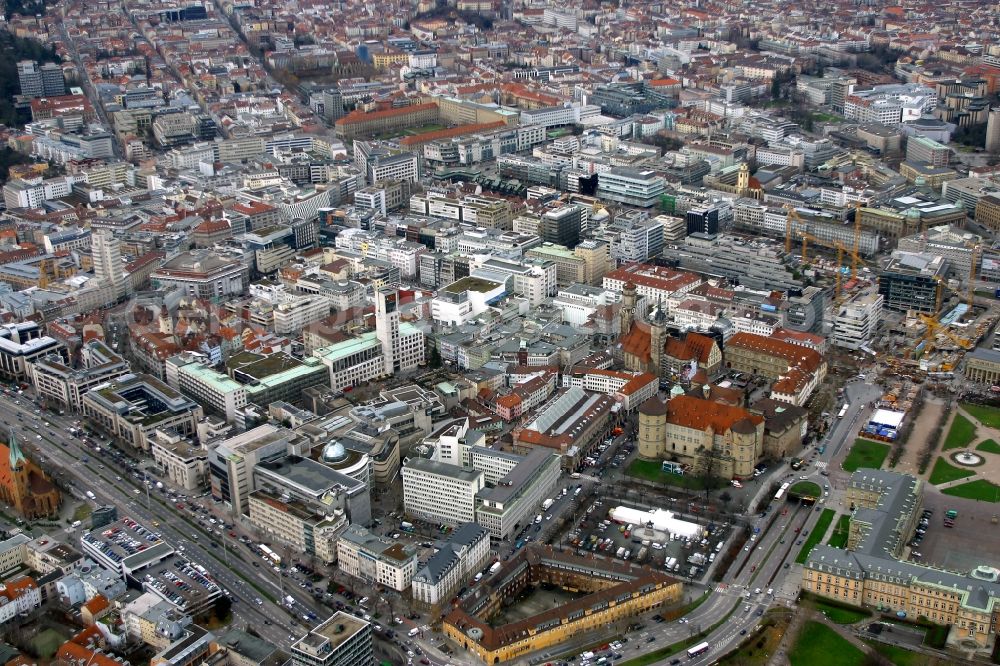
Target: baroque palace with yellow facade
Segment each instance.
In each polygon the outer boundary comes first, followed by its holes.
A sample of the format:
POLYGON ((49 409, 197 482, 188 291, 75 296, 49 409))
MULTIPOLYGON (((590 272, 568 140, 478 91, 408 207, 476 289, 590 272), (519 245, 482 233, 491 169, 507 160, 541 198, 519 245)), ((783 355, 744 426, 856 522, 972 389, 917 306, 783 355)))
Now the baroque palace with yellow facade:
POLYGON ((857 606, 871 607, 889 613, 904 613, 911 618, 925 618, 935 623, 952 627, 951 640, 972 640, 985 648, 994 638, 1000 603, 1000 571, 990 566, 980 566, 966 574, 951 572, 898 559, 915 531, 922 509, 922 482, 912 476, 882 470, 860 469, 851 476, 846 497, 852 509, 848 542, 846 549, 817 544, 810 553, 802 573, 802 589, 820 596, 857 606))
POLYGON ((683 597, 683 585, 680 581, 651 568, 557 551, 550 546, 530 544, 509 559, 499 571, 485 578, 444 618, 443 629, 449 638, 475 654, 486 664, 509 663, 532 652, 555 646, 587 632, 605 628, 608 624, 627 620, 653 609, 680 603, 683 597), (510 599, 517 598, 526 587, 547 584, 587 595, 519 621, 502 625, 494 625, 489 621, 510 599))

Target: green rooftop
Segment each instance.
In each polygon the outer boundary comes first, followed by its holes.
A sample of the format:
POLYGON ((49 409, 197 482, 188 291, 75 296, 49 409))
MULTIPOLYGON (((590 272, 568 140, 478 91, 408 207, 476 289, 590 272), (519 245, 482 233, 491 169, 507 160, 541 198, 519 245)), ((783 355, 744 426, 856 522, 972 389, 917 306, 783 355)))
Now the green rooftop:
POLYGON ((527 254, 532 255, 543 255, 565 259, 583 261, 574 252, 565 246, 556 244, 544 243, 543 245, 534 247, 528 250, 527 254))
POLYGON ((315 357, 332 362, 349 357, 370 347, 380 345, 375 332, 366 332, 356 337, 328 346, 317 349, 313 352, 315 357))
POLYGON ((258 359, 250 363, 237 367, 232 364, 228 367, 233 368, 254 378, 260 380, 291 370, 301 365, 300 361, 282 352, 278 352, 267 356, 258 356, 258 359))
POLYGON ((303 376, 318 373, 326 375, 328 371, 318 358, 307 358, 293 366, 258 379, 256 384, 247 385, 247 393, 250 398, 262 392, 303 376))
POLYGON ((200 363, 190 363, 178 369, 180 374, 185 374, 206 385, 215 392, 224 394, 239 390, 243 386, 225 374, 211 368, 200 363))
POLYGON ((443 291, 453 294, 459 294, 468 291, 472 291, 482 293, 490 291, 500 286, 500 283, 482 278, 467 276, 445 287, 443 291))

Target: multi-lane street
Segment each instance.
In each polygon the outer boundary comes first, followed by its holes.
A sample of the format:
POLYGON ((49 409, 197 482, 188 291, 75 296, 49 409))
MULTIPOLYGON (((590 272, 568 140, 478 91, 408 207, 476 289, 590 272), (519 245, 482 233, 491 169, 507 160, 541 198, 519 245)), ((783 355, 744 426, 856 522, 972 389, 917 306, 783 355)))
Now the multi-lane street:
MULTIPOLYGON (((117 505, 120 515, 127 515, 159 532, 163 540, 185 556, 204 566, 218 584, 231 595, 236 626, 252 626, 261 636, 280 645, 289 645, 289 636, 302 629, 291 626, 288 612, 269 600, 268 596, 278 599, 278 586, 275 580, 250 564, 250 554, 237 542, 225 535, 211 534, 167 502, 161 494, 129 475, 129 470, 115 465, 110 456, 92 452, 66 430, 73 424, 72 417, 48 413, 36 414, 37 406, 23 398, 16 400, 5 396, 0 399, 5 427, 13 427, 26 448, 39 454, 51 471, 53 466, 60 468, 63 477, 76 491, 77 499, 87 502, 84 492, 89 490, 96 495, 96 505, 117 505), (220 545, 214 548, 209 545, 213 540, 220 545)), ((307 600, 302 599, 306 606, 311 607, 307 600)))
MULTIPOLYGON (((233 600, 234 627, 251 628, 266 639, 285 648, 306 629, 309 612, 325 618, 332 610, 302 591, 292 579, 279 577, 257 554, 231 535, 243 532, 239 525, 224 529, 198 521, 190 506, 224 519, 226 515, 207 498, 183 498, 184 510, 157 488, 153 477, 147 482, 141 465, 136 479, 133 458, 116 456, 105 449, 98 453, 68 431, 74 424, 74 416, 43 412, 25 396, 0 396, 4 427, 13 427, 28 450, 36 453, 56 476, 68 483, 79 501, 86 501, 86 490, 94 492, 97 504, 116 505, 121 513, 157 529, 164 540, 185 556, 203 565, 233 600), (290 610, 280 601, 290 594, 296 602, 290 610)), ((709 597, 680 622, 655 623, 647 618, 623 650, 628 657, 672 644, 719 624, 705 639, 710 650, 684 663, 708 664, 751 633, 769 605, 791 601, 781 590, 796 590, 795 581, 801 570, 793 562, 800 549, 801 538, 811 529, 820 513, 814 509, 778 503, 754 524, 757 531, 719 582, 708 587, 709 597)), ((879 393, 878 387, 855 381, 844 392, 850 406, 843 419, 838 419, 820 444, 827 444, 823 454, 816 454, 804 470, 792 474, 785 466, 772 471, 772 481, 805 476, 823 485, 836 479, 831 462, 843 457, 870 403, 879 393), (831 477, 818 476, 829 467, 831 477)), ((429 632, 424 621, 404 619, 393 642, 380 635, 376 646, 381 658, 400 663, 425 659, 432 664, 475 663, 469 655, 440 653, 440 641, 429 632), (405 634, 414 627, 426 630, 412 639, 405 634), (404 651, 415 651, 411 660, 404 651)), ((578 479, 564 479, 540 525, 530 525, 523 535, 546 542, 563 519, 570 517, 601 479, 584 474, 578 479)), ((514 539, 496 553, 499 558, 512 553, 514 539)), ((659 663, 668 664, 682 655, 672 655, 659 663)), ((609 456, 620 443, 620 439, 606 452, 609 456)))

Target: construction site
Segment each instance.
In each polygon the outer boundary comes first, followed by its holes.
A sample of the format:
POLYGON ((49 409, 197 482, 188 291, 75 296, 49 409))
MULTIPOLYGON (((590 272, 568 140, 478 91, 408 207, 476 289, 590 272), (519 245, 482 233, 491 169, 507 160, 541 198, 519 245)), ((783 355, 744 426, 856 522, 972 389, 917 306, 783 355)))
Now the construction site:
POLYGON ((923 265, 907 256, 901 260, 888 256, 880 260, 862 257, 862 204, 855 204, 852 245, 848 247, 841 241, 826 240, 809 233, 810 224, 802 219, 795 207, 786 206, 785 255, 794 261, 797 244, 800 271, 816 283, 833 289, 832 322, 838 326, 843 304, 871 300, 869 328, 858 333, 865 340, 857 345, 841 344, 862 354, 859 359, 871 362, 875 371, 887 377, 905 377, 914 381, 950 379, 965 355, 991 333, 997 322, 996 301, 976 294, 982 245, 969 243, 966 250, 970 260, 967 274, 946 279, 943 275, 946 263, 940 260, 923 265), (923 294, 910 284, 903 292, 913 300, 912 305, 893 291, 890 282, 895 279, 923 282, 923 294))

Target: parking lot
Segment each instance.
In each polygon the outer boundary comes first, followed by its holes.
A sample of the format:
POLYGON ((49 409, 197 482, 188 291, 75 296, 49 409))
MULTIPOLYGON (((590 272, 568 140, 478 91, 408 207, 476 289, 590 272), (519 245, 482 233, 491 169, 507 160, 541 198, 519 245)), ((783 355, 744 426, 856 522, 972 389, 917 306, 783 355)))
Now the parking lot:
POLYGON ((1000 524, 992 523, 992 517, 1000 512, 1000 506, 992 503, 946 496, 931 488, 927 488, 924 497, 924 507, 934 510, 924 539, 914 549, 923 556, 912 560, 954 571, 968 571, 980 565, 1000 567, 1000 524), (944 527, 944 515, 950 508, 959 512, 952 528, 944 527))
POLYGON ((679 576, 697 578, 701 576, 723 548, 729 534, 729 526, 714 523, 698 524, 703 528, 699 536, 689 538, 661 531, 651 530, 642 525, 616 523, 609 517, 609 511, 619 503, 598 499, 590 506, 580 523, 565 536, 563 542, 583 554, 595 553, 607 557, 647 564, 666 569, 679 576))

